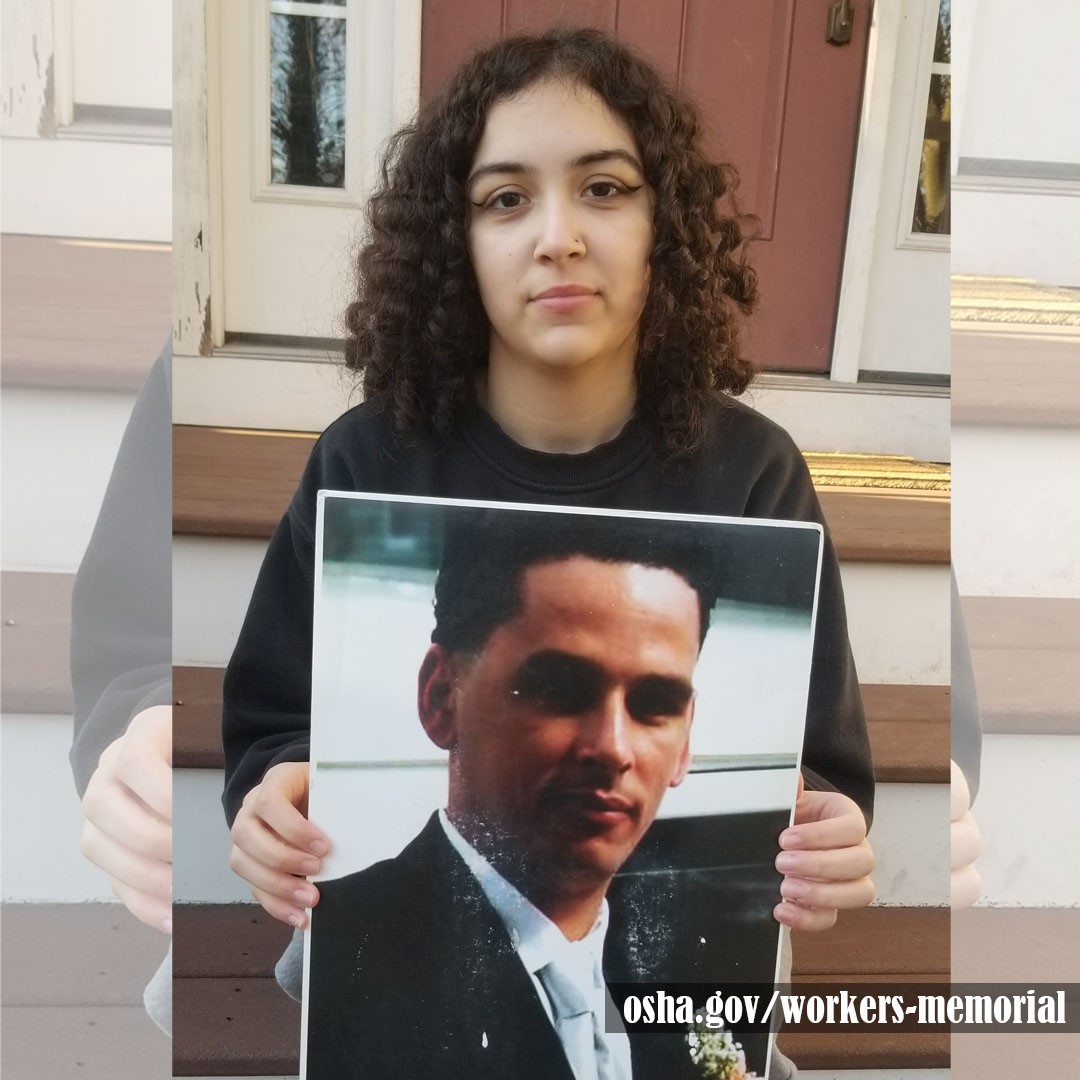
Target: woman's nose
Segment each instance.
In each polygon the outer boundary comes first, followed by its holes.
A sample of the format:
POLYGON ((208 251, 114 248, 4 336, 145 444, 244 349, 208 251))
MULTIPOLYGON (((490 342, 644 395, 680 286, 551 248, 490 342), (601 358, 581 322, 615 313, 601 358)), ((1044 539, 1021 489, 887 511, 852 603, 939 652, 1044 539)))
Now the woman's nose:
POLYGON ((562 200, 552 199, 539 209, 538 219, 540 231, 536 242, 535 257, 540 260, 560 261, 582 255, 586 252, 583 231, 579 218, 572 207, 562 200))

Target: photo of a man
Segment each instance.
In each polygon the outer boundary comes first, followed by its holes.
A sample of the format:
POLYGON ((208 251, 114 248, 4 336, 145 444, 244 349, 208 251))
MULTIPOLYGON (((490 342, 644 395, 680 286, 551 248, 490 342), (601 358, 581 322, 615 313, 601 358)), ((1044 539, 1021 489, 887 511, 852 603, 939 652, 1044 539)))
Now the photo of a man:
POLYGON ((534 513, 514 518, 489 508, 446 518, 434 586, 434 626, 416 678, 416 712, 425 737, 446 755, 443 802, 401 854, 340 878, 319 881, 320 903, 312 910, 304 1058, 308 1080, 353 1077, 497 1078, 595 1080, 696 1076, 685 1037, 605 1031, 606 981, 665 977, 642 962, 641 936, 661 929, 634 891, 612 890, 612 883, 650 829, 666 794, 687 778, 696 697, 695 674, 717 594, 718 554, 701 535, 658 530, 656 521, 534 513))

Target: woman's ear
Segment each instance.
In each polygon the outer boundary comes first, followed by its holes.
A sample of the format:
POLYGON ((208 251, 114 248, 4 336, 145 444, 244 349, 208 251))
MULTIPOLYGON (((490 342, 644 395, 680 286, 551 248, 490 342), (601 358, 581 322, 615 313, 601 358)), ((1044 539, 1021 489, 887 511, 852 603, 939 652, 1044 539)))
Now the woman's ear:
POLYGON ((450 750, 457 739, 453 689, 455 664, 450 653, 440 645, 432 645, 428 650, 419 670, 417 704, 420 721, 431 741, 441 749, 450 750))

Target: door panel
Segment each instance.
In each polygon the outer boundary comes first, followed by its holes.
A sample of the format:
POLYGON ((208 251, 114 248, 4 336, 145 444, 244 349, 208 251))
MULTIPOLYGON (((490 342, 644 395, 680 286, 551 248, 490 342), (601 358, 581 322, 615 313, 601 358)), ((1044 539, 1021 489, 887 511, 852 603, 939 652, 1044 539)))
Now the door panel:
POLYGON ((840 48, 824 41, 828 0, 687 0, 659 5, 653 0, 591 0, 587 4, 542 0, 425 0, 422 26, 421 97, 430 97, 453 69, 481 43, 520 30, 539 31, 561 22, 604 28, 643 53, 700 105, 710 154, 735 164, 740 173, 739 208, 760 218, 761 234, 750 255, 759 276, 762 300, 746 339, 759 365, 773 370, 828 371, 835 323, 869 25, 869 0, 856 0, 853 40, 840 48))

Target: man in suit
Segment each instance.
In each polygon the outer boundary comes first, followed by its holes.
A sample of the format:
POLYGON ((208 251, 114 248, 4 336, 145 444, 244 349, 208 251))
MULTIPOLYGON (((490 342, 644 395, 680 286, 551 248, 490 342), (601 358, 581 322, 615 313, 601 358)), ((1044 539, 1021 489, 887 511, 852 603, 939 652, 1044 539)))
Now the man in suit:
POLYGON ((654 819, 665 791, 686 777, 694 702, 693 675, 713 601, 709 553, 692 543, 679 545, 653 523, 529 513, 464 511, 451 515, 435 595, 436 628, 418 676, 418 713, 429 738, 449 754, 448 803, 399 856, 342 879, 320 882, 321 903, 313 910, 306 1052, 308 1080, 355 1078, 450 1080, 635 1080, 692 1075, 685 1037, 627 1036, 604 1031, 605 970, 632 971, 617 942, 606 942, 608 886, 654 819))

